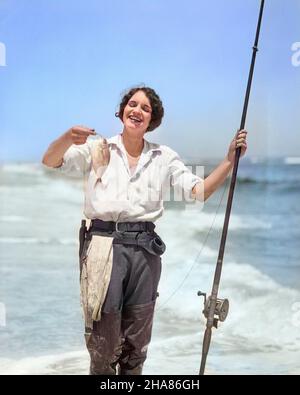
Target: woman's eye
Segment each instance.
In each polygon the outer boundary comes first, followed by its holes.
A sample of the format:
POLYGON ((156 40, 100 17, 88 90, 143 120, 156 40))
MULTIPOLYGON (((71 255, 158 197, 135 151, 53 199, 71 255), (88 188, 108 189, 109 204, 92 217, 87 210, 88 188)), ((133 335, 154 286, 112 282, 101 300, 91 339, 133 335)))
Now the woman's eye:
MULTIPOLYGON (((150 113, 151 112, 151 108, 147 105, 143 106, 142 105, 142 109, 146 112, 150 113)), ((131 107, 135 107, 139 104, 135 101, 129 101, 128 104, 131 107)))

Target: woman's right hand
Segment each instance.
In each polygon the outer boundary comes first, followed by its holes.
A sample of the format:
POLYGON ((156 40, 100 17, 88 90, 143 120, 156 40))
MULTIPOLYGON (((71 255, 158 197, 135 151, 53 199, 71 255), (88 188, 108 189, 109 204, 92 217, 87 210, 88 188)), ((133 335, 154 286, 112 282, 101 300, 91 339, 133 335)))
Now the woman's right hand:
POLYGON ((86 127, 79 125, 81 126, 74 126, 69 129, 66 133, 67 138, 71 144, 81 145, 86 143, 87 138, 92 135, 96 135, 95 129, 93 129, 86 127))

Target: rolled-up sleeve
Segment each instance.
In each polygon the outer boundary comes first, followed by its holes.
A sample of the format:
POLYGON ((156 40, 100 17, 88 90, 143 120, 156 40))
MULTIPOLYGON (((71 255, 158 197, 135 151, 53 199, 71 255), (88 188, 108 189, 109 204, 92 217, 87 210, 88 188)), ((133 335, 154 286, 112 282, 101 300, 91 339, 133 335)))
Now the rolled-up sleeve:
POLYGON ((174 151, 169 148, 168 151, 169 156, 168 161, 168 168, 171 185, 176 189, 181 188, 183 191, 185 199, 188 200, 192 199, 192 195, 191 197, 193 187, 198 183, 201 183, 205 180, 197 175, 193 174, 191 170, 186 166, 180 157, 177 152, 174 151))
POLYGON ((91 156, 89 146, 87 143, 80 145, 72 145, 65 153, 63 157, 63 161, 62 166, 55 168, 60 172, 69 176, 74 177, 81 177, 85 175, 90 171, 91 167, 91 156))

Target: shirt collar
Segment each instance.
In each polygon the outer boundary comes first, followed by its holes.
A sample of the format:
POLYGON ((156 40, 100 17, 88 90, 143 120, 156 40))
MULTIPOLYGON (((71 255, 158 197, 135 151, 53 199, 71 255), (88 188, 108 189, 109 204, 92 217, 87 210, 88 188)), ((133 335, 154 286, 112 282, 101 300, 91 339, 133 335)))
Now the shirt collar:
MULTIPOLYGON (((159 151, 161 152, 161 149, 159 144, 148 142, 144 137, 144 145, 142 153, 145 154, 149 153, 152 154, 152 152, 159 151)), ((122 142, 121 133, 119 134, 114 136, 106 140, 109 145, 114 145, 118 147, 121 151, 125 152, 125 148, 122 142)))

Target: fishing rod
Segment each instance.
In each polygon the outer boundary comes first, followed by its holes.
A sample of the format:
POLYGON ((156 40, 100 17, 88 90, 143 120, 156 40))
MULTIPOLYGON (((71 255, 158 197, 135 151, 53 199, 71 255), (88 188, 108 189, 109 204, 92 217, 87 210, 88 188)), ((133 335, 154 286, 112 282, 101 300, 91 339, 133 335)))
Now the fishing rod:
MULTIPOLYGON (((230 216, 236 180, 240 155, 241 151, 241 147, 236 148, 235 160, 231 180, 226 209, 224 222, 220 244, 218 257, 215 272, 211 294, 207 299, 206 293, 199 291, 198 296, 204 296, 204 308, 203 313, 206 319, 206 327, 203 340, 201 364, 200 368, 199 375, 204 375, 207 356, 209 351, 213 326, 217 329, 219 320, 221 323, 226 319, 229 309, 229 303, 228 299, 219 299, 218 294, 221 275, 226 241, 230 216)), ((264 7, 264 0, 261 0, 260 10, 257 27, 255 40, 253 48, 252 57, 244 103, 239 132, 244 129, 245 125, 249 100, 255 63, 257 51, 258 51, 258 43, 264 7)))

